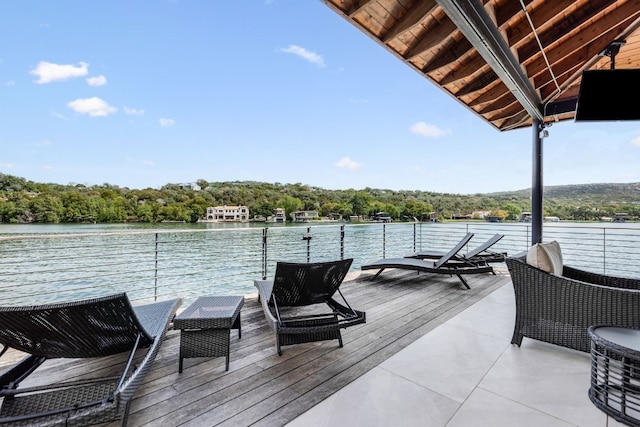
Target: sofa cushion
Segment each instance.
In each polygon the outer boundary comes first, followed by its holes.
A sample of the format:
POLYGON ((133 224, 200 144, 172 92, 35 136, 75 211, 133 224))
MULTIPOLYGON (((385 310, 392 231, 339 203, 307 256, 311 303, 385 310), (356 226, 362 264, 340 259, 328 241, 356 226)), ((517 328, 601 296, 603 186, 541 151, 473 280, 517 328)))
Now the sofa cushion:
POLYGON ((559 243, 556 240, 548 243, 539 243, 532 246, 527 254, 526 260, 528 264, 541 269, 547 272, 561 276, 563 271, 563 262, 562 255, 559 243))

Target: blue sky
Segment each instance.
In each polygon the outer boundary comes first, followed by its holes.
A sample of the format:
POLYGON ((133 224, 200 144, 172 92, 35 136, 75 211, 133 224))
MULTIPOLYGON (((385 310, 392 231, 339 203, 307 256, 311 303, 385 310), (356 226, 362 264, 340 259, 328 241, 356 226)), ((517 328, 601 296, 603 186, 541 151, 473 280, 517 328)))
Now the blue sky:
MULTIPOLYGON (((0 172, 39 182, 95 184, 107 183, 130 188, 158 188, 167 183, 249 180, 274 183, 300 183, 329 189, 370 188, 431 191, 466 194, 524 189, 531 186, 531 129, 499 132, 412 70, 318 0, 245 0, 239 1, 167 0, 55 1, 16 0, 3 2, 0 28, 0 172)), ((570 123, 553 124, 544 143, 544 185, 639 181, 640 123, 570 123)))

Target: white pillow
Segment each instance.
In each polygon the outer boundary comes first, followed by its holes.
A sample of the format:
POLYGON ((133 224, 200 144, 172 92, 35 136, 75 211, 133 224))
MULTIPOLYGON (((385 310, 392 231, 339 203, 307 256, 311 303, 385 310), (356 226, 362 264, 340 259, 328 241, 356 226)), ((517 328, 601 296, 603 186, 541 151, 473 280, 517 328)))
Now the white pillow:
POLYGON ((548 243, 539 243, 532 246, 527 254, 526 260, 528 264, 541 269, 547 272, 557 275, 562 275, 563 269, 563 262, 561 250, 558 241, 553 241, 548 243))

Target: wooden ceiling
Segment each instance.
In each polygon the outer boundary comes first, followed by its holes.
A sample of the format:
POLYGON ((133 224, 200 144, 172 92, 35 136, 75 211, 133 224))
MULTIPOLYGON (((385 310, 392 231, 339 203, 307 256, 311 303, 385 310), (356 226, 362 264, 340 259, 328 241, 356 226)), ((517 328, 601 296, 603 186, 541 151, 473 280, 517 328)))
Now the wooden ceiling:
POLYGON ((532 125, 534 116, 546 122, 573 120, 582 71, 589 69, 607 69, 611 67, 611 57, 603 53, 615 41, 625 41, 615 57, 615 69, 640 68, 640 0, 342 0, 322 0, 329 7, 401 60, 499 130, 516 129, 532 125))

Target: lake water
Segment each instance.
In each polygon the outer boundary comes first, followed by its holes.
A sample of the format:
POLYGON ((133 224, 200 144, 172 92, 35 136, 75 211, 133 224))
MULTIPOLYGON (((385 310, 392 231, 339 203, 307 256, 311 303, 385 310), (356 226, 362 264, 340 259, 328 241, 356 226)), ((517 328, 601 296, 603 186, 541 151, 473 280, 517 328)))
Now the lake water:
MULTIPOLYGON (((493 249, 514 254, 528 250, 531 232, 530 223, 430 223, 350 224, 336 223, 302 224, 229 223, 189 224, 110 224, 46 225, 40 224, 0 225, 0 304, 32 303, 43 299, 60 300, 100 295, 106 292, 126 291, 141 300, 157 297, 181 296, 187 300, 201 294, 246 294, 254 292, 253 280, 272 276, 277 261, 313 262, 347 258, 354 258, 352 272, 357 272, 363 263, 383 257, 400 257, 420 249, 449 250, 467 232, 476 233, 468 248, 473 248, 497 232, 506 235, 493 249)), ((640 224, 582 223, 544 223, 544 241, 559 240, 567 264, 606 274, 640 277, 640 224)))

